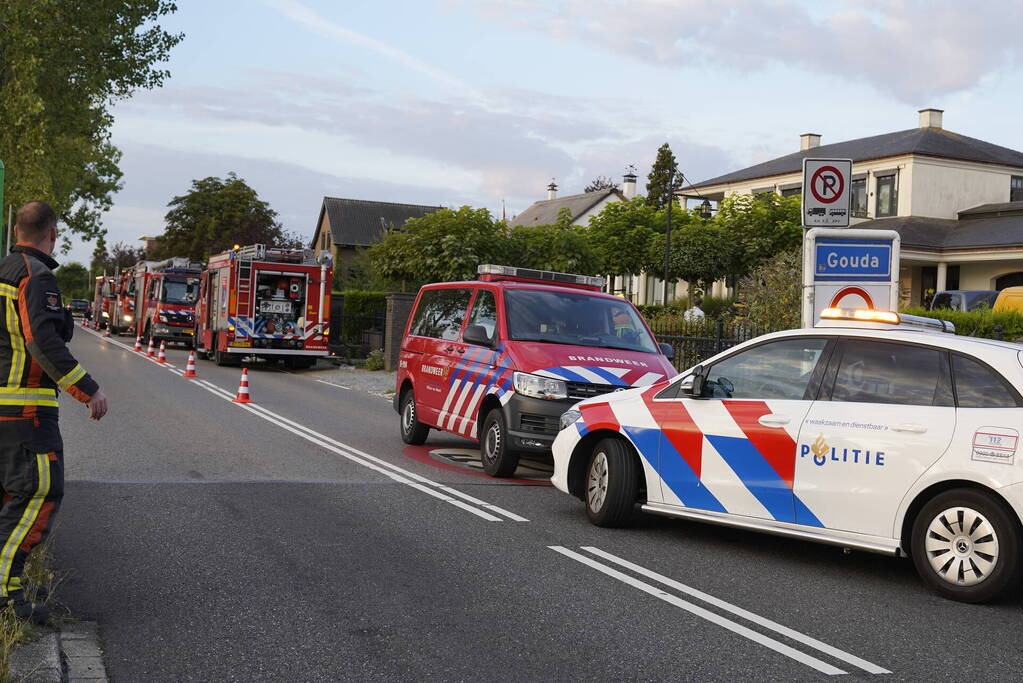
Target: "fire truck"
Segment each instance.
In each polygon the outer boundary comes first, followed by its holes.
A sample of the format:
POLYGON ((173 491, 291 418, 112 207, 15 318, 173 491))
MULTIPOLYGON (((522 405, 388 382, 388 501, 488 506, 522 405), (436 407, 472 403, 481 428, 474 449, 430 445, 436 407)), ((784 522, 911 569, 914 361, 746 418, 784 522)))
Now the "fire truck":
POLYGON ((136 292, 135 293, 136 281, 134 267, 122 271, 117 275, 114 287, 115 298, 110 313, 109 323, 112 334, 118 335, 132 332, 136 329, 134 316, 136 292))
POLYGON ((202 264, 191 262, 186 258, 176 257, 160 261, 143 261, 137 264, 134 271, 135 289, 135 334, 142 336, 144 340, 175 342, 193 345, 195 306, 199 289, 199 276, 203 268, 202 264))
POLYGON ((324 251, 318 256, 311 250, 267 247, 261 243, 233 249, 211 257, 200 279, 199 301, 196 310, 195 340, 198 355, 222 365, 239 364, 244 356, 254 356, 270 360, 282 360, 286 367, 297 369, 313 366, 317 357, 328 355, 329 286, 332 276, 331 258, 324 251))
POLYGON ((104 275, 95 277, 95 283, 93 305, 93 314, 91 325, 96 330, 104 329, 108 327, 114 306, 116 278, 104 275))

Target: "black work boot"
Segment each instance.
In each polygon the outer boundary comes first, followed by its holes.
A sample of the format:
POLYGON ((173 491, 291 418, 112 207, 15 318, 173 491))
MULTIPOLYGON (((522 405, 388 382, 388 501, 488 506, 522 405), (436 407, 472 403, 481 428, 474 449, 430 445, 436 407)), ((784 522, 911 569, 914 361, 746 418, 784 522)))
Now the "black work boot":
POLYGON ((5 604, 10 605, 15 615, 19 618, 39 625, 43 625, 49 622, 50 616, 50 611, 45 605, 28 600, 20 590, 5 598, 5 604))

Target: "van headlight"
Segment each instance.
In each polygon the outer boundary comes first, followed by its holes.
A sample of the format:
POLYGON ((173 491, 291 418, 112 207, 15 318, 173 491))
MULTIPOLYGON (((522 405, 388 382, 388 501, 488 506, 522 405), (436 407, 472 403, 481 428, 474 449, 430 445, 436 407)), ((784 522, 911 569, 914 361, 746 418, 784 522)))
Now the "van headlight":
POLYGON ((578 421, 581 417, 581 412, 577 410, 573 409, 565 412, 560 416, 559 423, 559 431, 570 427, 578 421))
POLYGON ((551 400, 563 399, 567 398, 567 386, 564 381, 522 372, 514 372, 514 387, 516 392, 529 397, 551 400))

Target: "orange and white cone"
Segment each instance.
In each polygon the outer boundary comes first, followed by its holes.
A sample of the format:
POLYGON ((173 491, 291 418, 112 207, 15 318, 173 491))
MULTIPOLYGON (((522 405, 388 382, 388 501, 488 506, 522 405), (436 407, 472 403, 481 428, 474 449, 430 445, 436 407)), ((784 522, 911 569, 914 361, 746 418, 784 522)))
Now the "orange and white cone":
POLYGON ((142 345, 142 340, 141 336, 137 336, 137 338, 134 346, 133 351, 141 353, 143 352, 142 345))
POLYGON ((232 402, 239 403, 250 403, 254 402, 250 399, 247 371, 247 368, 243 368, 240 380, 240 383, 236 397, 232 402))
POLYGON ((147 350, 144 357, 151 358, 155 358, 155 349, 152 337, 151 339, 150 337, 147 350))
POLYGON ((196 359, 194 350, 190 350, 185 371, 181 377, 192 378, 197 377, 196 371, 196 359))
POLYGON ((166 342, 162 341, 160 346, 159 351, 156 362, 162 364, 167 362, 165 352, 165 346, 166 342))
POLYGON ((111 335, 110 326, 109 322, 108 325, 104 328, 103 337, 110 337, 111 335))

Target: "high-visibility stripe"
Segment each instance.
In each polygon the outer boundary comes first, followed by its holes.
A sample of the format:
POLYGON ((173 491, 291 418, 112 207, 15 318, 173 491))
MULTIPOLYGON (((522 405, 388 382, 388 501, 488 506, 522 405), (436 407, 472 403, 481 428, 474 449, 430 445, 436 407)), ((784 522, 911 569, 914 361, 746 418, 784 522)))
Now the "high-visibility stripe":
POLYGON ((18 395, 26 395, 56 397, 56 390, 51 388, 38 388, 16 387, 0 387, 0 397, 13 394, 18 395))
POLYGON ((57 401, 53 399, 19 399, 0 396, 0 406, 7 405, 39 406, 50 407, 60 407, 57 401))
POLYGON ((13 298, 17 298, 17 288, 8 284, 0 283, 0 295, 9 297, 13 298))
POLYGON ((79 363, 69 372, 64 376, 57 380, 57 383, 60 388, 65 389, 69 386, 74 384, 82 378, 86 373, 79 363))
POLYGON ((21 377, 24 370, 25 356, 25 347, 24 338, 22 334, 15 304, 15 299, 5 298, 7 318, 7 329, 10 339, 12 349, 11 362, 7 383, 7 387, 17 387, 21 382, 21 377))
POLYGON ((34 524, 44 501, 50 491, 50 474, 48 453, 36 454, 39 485, 36 491, 30 499, 27 506, 18 523, 0 552, 0 596, 7 597, 11 582, 10 576, 13 560, 18 548, 22 543, 29 530, 34 524))

